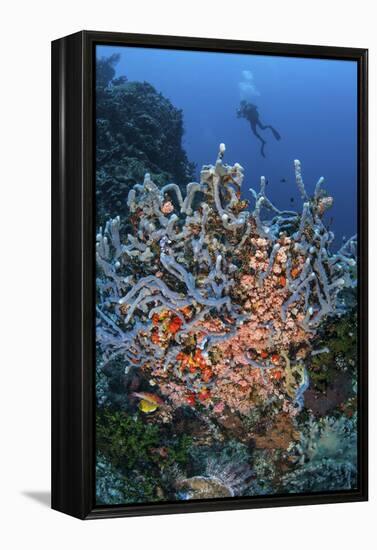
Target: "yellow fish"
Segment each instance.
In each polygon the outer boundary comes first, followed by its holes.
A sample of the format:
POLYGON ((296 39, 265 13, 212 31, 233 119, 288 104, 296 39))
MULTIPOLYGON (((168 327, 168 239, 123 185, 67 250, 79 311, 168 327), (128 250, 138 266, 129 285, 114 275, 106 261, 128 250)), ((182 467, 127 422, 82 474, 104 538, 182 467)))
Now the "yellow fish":
POLYGON ((131 395, 140 399, 139 408, 142 412, 146 413, 146 414, 154 412, 160 405, 163 405, 163 401, 158 395, 147 392, 135 392, 131 395))
POLYGON ((158 406, 156 403, 153 403, 144 399, 142 399, 139 404, 139 410, 146 414, 151 413, 157 410, 158 406))

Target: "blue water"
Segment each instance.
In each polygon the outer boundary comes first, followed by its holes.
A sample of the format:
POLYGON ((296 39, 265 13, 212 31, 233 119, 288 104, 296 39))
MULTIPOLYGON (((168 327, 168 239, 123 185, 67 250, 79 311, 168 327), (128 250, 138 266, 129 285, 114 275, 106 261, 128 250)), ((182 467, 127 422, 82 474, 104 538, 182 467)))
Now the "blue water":
POLYGON ((268 179, 268 196, 281 209, 301 210, 301 201, 294 182, 293 159, 299 159, 302 164, 304 180, 308 193, 312 192, 319 177, 324 176, 326 181, 325 188, 334 198, 334 206, 326 216, 336 236, 336 246, 357 231, 357 63, 352 61, 294 58, 271 56, 183 51, 141 48, 100 46, 96 49, 99 57, 120 53, 120 61, 116 67, 117 76, 126 75, 129 80, 147 81, 179 108, 183 109, 185 132, 183 144, 190 160, 197 164, 197 177, 202 165, 215 162, 220 142, 225 142, 227 149, 224 161, 230 164, 238 162, 244 167, 246 176, 243 187, 243 198, 250 198, 249 187, 258 188, 261 174, 268 179), (281 141, 276 141, 269 130, 259 131, 267 143, 265 148, 266 158, 260 155, 260 143, 252 133, 247 121, 235 115, 241 99, 245 99, 258 106, 261 122, 272 125, 281 134, 281 141))

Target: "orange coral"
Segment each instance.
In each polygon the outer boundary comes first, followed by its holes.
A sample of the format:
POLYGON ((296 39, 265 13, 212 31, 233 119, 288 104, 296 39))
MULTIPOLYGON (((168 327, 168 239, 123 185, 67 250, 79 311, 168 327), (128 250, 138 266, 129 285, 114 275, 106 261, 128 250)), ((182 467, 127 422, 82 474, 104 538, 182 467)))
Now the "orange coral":
POLYGON ((186 306, 180 309, 180 310, 183 314, 186 317, 190 317, 192 313, 192 310, 190 306, 186 306))
POLYGON ((203 402, 210 398, 211 394, 211 393, 207 388, 203 388, 199 393, 198 395, 198 399, 203 402))
POLYGON ((299 276, 300 270, 296 267, 294 267, 291 271, 292 278, 297 278, 298 274, 299 276))
POLYGON ((175 334, 180 330, 183 323, 183 322, 178 316, 174 316, 170 321, 168 325, 168 330, 171 334, 175 334))

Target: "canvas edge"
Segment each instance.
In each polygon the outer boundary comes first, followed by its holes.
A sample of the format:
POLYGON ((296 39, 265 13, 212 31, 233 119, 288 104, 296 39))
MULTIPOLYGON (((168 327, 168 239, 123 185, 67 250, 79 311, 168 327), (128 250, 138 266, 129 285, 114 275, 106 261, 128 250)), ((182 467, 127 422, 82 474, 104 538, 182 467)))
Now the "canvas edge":
POLYGON ((368 384, 368 296, 368 164, 368 50, 366 49, 359 53, 358 64, 358 237, 359 241, 358 262, 358 280, 363 284, 359 284, 358 305, 358 341, 359 375, 358 400, 359 428, 358 432, 359 488, 368 501, 368 485, 369 447, 368 432, 369 428, 368 407, 369 403, 368 384))
POLYGON ((92 113, 88 113, 87 96, 88 71, 90 67, 85 61, 85 44, 83 32, 52 42, 52 167, 52 325, 52 424, 51 445, 52 459, 51 482, 51 504, 52 508, 82 519, 86 516, 92 507, 93 498, 92 437, 93 428, 92 389, 94 379, 92 341, 93 298, 91 291, 93 276, 93 216, 86 213, 92 202, 91 170, 87 160, 91 150, 86 142, 87 136, 91 133, 92 113))

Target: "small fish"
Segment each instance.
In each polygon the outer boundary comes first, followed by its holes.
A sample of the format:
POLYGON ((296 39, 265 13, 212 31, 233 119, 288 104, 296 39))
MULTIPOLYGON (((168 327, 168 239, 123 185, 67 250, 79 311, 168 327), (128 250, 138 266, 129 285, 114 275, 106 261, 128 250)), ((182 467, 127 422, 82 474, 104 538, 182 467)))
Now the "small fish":
POLYGON ((294 203, 294 199, 292 196, 290 199, 291 204, 292 203, 294 203))
POLYGON ((131 394, 134 397, 145 400, 158 405, 162 405, 164 403, 162 399, 157 395, 149 392, 135 392, 131 394))
POLYGON ((282 183, 286 183, 287 179, 286 181, 286 178, 281 178, 280 181, 282 183))
POLYGON ((164 404, 163 400, 158 396, 154 394, 147 392, 135 392, 131 394, 131 395, 140 399, 139 407, 140 411, 141 411, 147 414, 150 413, 155 412, 159 406, 164 404))
POLYGON ((139 406, 140 411, 146 414, 148 414, 156 411, 158 407, 158 405, 156 404, 154 404, 144 399, 140 401, 139 406))

